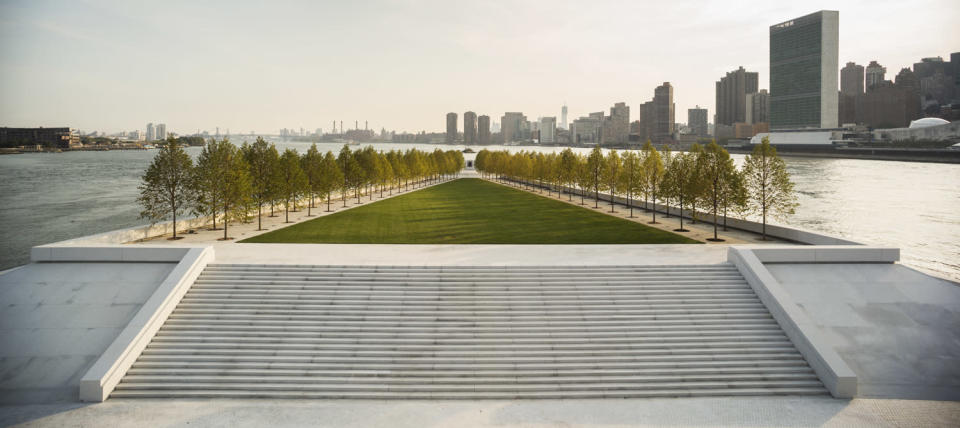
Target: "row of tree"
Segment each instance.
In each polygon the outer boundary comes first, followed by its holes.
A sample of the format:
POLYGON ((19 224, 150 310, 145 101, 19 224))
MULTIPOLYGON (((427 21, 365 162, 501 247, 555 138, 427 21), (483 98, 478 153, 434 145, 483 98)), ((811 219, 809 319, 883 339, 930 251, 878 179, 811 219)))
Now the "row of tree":
MULTIPOLYGON (((497 179, 518 182, 522 186, 536 186, 548 189, 579 189, 582 205, 586 193, 592 192, 598 209, 601 191, 626 197, 633 218, 634 199, 642 197, 644 210, 659 202, 680 207, 679 231, 684 232, 683 215, 684 209, 692 209, 695 220, 697 212, 708 212, 713 214, 714 240, 720 240, 717 235, 718 215, 722 215, 725 230, 728 211, 742 218, 754 213, 762 218, 762 237, 766 238, 766 224, 768 215, 781 218, 793 213, 797 202, 786 166, 766 138, 746 158, 742 169, 737 169, 727 150, 713 142, 705 146, 694 144, 690 151, 673 153, 665 146, 659 151, 648 141, 640 151, 611 151, 606 154, 597 146, 585 157, 568 148, 558 153, 517 152, 481 150, 476 156, 476 168, 480 173, 497 179)), ((651 223, 657 224, 655 208, 651 223)), ((615 202, 611 197, 611 213, 615 202)), ((571 201, 574 192, 568 192, 571 201)))
POLYGON ((274 145, 258 138, 253 144, 244 142, 239 148, 227 140, 211 140, 204 145, 195 163, 176 140, 168 140, 155 157, 142 178, 138 200, 142 208, 140 216, 154 222, 173 218, 173 239, 176 239, 176 218, 187 211, 199 216, 210 216, 213 221, 213 228, 217 230, 217 218, 222 220, 225 239, 230 239, 226 229, 230 221, 246 221, 256 211, 258 230, 262 230, 263 209, 269 205, 271 217, 277 207, 284 207, 285 221, 289 222, 289 212, 304 202, 310 215, 317 199, 326 199, 327 211, 331 211, 331 199, 338 191, 345 207, 347 195, 353 193, 359 204, 361 194, 369 194, 371 199, 378 189, 382 198, 386 190, 392 195, 394 188, 417 186, 458 174, 464 165, 463 155, 458 151, 440 151, 427 152, 418 150, 380 152, 368 147, 355 151, 345 144, 338 154, 331 152, 321 153, 314 143, 302 156, 291 148, 280 153, 274 145))

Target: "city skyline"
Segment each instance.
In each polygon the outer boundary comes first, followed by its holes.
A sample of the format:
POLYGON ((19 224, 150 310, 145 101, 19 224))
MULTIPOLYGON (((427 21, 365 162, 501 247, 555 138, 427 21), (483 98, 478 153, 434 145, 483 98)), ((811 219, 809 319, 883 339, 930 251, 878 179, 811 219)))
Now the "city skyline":
POLYGON ((948 24, 960 7, 948 1, 904 4, 892 2, 811 2, 801 6, 740 2, 741 7, 683 2, 670 6, 655 4, 618 4, 616 15, 607 8, 560 3, 472 4, 381 2, 360 6, 302 4, 271 8, 246 4, 176 4, 155 8, 129 4, 7 2, 0 4, 2 46, 6 59, 0 67, 0 89, 6 95, 0 103, 1 126, 64 126, 113 132, 141 129, 150 118, 163 117, 173 133, 186 134, 216 126, 271 134, 291 125, 313 128, 333 121, 371 121, 372 128, 411 132, 444 130, 438 117, 447 112, 473 111, 496 118, 509 111, 519 111, 531 118, 561 116, 561 105, 569 105, 569 118, 582 117, 621 101, 637 110, 657 85, 669 80, 675 89, 676 110, 705 107, 713 120, 716 78, 741 66, 759 73, 759 89, 769 89, 768 26, 823 9, 840 10, 839 64, 879 62, 892 74, 924 57, 947 56, 958 47, 948 44, 960 38, 960 29, 948 24), (673 43, 644 43, 653 34, 668 34, 673 43), (524 15, 552 24, 543 28, 529 28, 524 15), (374 29, 397 37, 381 38, 369 33, 374 29), (527 47, 536 45, 540 54, 530 57, 527 47), (458 62, 442 61, 456 53, 458 62))

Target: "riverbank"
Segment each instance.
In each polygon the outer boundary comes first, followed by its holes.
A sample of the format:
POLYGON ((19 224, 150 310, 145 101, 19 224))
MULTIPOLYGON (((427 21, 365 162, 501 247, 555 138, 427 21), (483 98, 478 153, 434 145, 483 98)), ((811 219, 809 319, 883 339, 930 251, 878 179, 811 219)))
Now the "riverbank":
MULTIPOLYGON (((938 149, 883 148, 863 147, 854 147, 836 148, 832 147, 820 148, 808 148, 784 146, 776 147, 778 155, 787 156, 844 159, 854 159, 937 163, 960 164, 960 150, 938 149)), ((730 153, 745 154, 752 154, 752 147, 725 147, 730 153)))

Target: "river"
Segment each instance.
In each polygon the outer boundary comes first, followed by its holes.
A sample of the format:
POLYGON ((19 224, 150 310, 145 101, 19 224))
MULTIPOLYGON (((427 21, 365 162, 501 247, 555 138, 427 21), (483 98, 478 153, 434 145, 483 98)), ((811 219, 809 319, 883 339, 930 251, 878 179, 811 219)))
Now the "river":
MULTIPOLYGON (((960 282, 960 165, 909 162, 793 157, 784 157, 798 194, 799 206, 794 215, 784 220, 772 222, 819 232, 867 244, 900 247, 902 263, 960 282)), ((32 246, 143 224, 135 201, 140 177, 156 151, 132 150, 128 151, 43 153, 0 156, 0 257, 0 270, 27 263, 32 246)), ((373 143, 377 150, 417 148, 425 150, 463 148, 459 146, 373 143)), ((554 151, 563 149, 553 147, 491 146, 490 149, 554 151)), ((311 144, 274 140, 280 150, 288 148, 304 151, 311 144)), ((334 143, 320 143, 318 149, 338 151, 340 146, 334 143)), ((187 151, 195 157, 200 149, 194 146, 187 151)), ((744 155, 732 155, 738 163, 742 163, 744 155)), ((577 151, 586 153, 590 150, 578 147, 577 151)))

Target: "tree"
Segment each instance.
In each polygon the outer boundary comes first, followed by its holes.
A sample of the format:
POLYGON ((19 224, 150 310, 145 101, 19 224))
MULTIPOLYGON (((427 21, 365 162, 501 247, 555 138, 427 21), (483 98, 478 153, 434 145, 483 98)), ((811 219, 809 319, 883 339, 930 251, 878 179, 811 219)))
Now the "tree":
POLYGON ((712 207, 714 236, 711 241, 724 241, 718 238, 718 223, 717 219, 718 207, 725 198, 725 193, 730 190, 726 181, 730 178, 731 171, 735 171, 735 166, 727 151, 718 145, 712 140, 702 153, 703 160, 702 165, 703 169, 702 172, 706 181, 707 186, 707 190, 704 194, 712 207))
POLYGON ((342 181, 338 187, 341 192, 341 197, 344 209, 346 206, 346 198, 348 192, 351 188, 350 165, 353 159, 353 155, 348 145, 345 144, 341 149, 337 158, 337 163, 340 170, 340 176, 342 177, 342 181))
POLYGON ((285 223, 290 223, 289 218, 289 208, 303 192, 307 185, 307 179, 300 165, 300 158, 296 151, 292 149, 286 149, 280 158, 279 167, 280 179, 278 193, 281 199, 284 203, 285 219, 285 223))
POLYGON ((653 204, 652 220, 650 224, 657 224, 656 219, 656 210, 657 198, 661 189, 664 173, 664 165, 659 152, 652 146, 649 153, 646 157, 643 164, 645 188, 651 197, 653 204))
POLYGON ((585 157, 581 155, 577 155, 576 173, 576 177, 580 191, 581 201, 580 205, 586 205, 585 200, 585 194, 590 185, 593 175, 588 165, 585 157))
POLYGON ((723 230, 727 231, 727 214, 728 208, 732 208, 740 217, 744 216, 748 208, 748 195, 743 172, 734 167, 727 172, 727 176, 723 179, 724 189, 721 199, 721 204, 723 208, 723 230))
POLYGON ((305 175, 307 182, 307 186, 309 198, 308 211, 308 217, 312 216, 311 209, 314 205, 314 197, 322 192, 321 177, 322 175, 321 164, 323 157, 318 150, 315 143, 314 143, 301 158, 302 169, 305 175))
POLYGON ((622 162, 620 157, 616 150, 611 150, 604 160, 603 175, 604 187, 610 191, 610 212, 614 214, 615 199, 621 177, 622 162))
POLYGON ((247 166, 251 182, 251 197, 257 207, 258 230, 262 230, 262 208, 264 204, 273 200, 272 192, 275 190, 274 181, 278 161, 277 150, 259 136, 253 145, 244 144, 241 150, 247 166))
POLYGON ((326 198, 327 202, 327 212, 331 212, 330 205, 330 201, 333 191, 339 188, 344 181, 342 173, 332 152, 328 151, 324 156, 321 163, 320 194, 326 198))
POLYGON ((233 144, 227 143, 222 149, 224 154, 223 159, 223 176, 221 197, 220 201, 223 215, 224 235, 223 240, 233 239, 228 236, 228 225, 230 220, 241 220, 247 215, 246 202, 250 197, 252 188, 247 166, 239 150, 233 144))
MULTIPOLYGON (((561 186, 568 186, 572 188, 576 182, 578 161, 577 157, 570 148, 566 148, 561 152, 560 156, 561 186)), ((572 192, 568 191, 568 200, 572 202, 572 192)))
POLYGON ((638 191, 643 188, 643 168, 641 164, 640 156, 635 151, 626 151, 623 157, 623 174, 621 174, 621 182, 619 185, 620 190, 627 192, 628 200, 628 205, 630 209, 630 214, 629 218, 634 218, 633 211, 633 195, 638 191))
POLYGON ((598 145, 591 152, 587 159, 587 169, 589 173, 589 177, 588 186, 594 190, 595 194, 595 208, 599 208, 599 192, 600 188, 603 184, 602 175, 604 167, 604 157, 602 151, 598 145))
POLYGON ((784 161, 778 156, 775 148, 770 145, 768 137, 763 137, 761 144, 754 147, 752 154, 747 155, 744 166, 745 185, 748 191, 750 208, 754 212, 759 212, 762 217, 762 239, 766 241, 766 223, 768 212, 778 219, 794 213, 794 209, 797 204, 793 189, 794 185, 791 181, 784 161))
POLYGON ((191 186, 193 171, 193 163, 188 154, 171 138, 160 150, 142 177, 141 183, 138 187, 140 194, 137 200, 143 209, 140 213, 140 218, 148 218, 153 224, 172 215, 173 236, 169 239, 177 239, 177 215, 181 213, 193 198, 191 186))
POLYGON ((682 232, 690 231, 683 227, 683 213, 685 204, 691 200, 699 192, 699 180, 700 176, 697 167, 697 154, 692 152, 676 154, 667 167, 664 180, 666 183, 663 187, 672 197, 678 201, 680 210, 679 215, 680 227, 673 231, 682 232))
POLYGON ((197 159, 192 182, 194 199, 193 213, 199 216, 210 216, 212 220, 212 230, 217 230, 217 219, 220 208, 224 190, 224 182, 228 166, 227 160, 229 143, 227 139, 219 141, 211 138, 203 147, 197 159))

